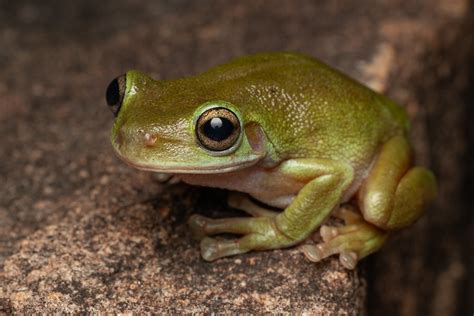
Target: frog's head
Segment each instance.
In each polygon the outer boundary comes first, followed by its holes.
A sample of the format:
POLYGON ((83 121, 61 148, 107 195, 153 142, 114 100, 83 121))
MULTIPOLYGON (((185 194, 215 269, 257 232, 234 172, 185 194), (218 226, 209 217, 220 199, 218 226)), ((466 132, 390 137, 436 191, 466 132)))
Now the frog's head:
POLYGON ((137 71, 130 71, 111 82, 107 89, 106 96, 107 102, 115 117, 111 138, 114 149, 120 158, 134 167, 145 170, 169 173, 219 173, 231 171, 250 166, 256 163, 266 155, 267 140, 263 131, 258 124, 244 121, 244 115, 236 104, 217 98, 212 89, 208 89, 197 80, 184 79, 176 80, 155 80, 137 71))

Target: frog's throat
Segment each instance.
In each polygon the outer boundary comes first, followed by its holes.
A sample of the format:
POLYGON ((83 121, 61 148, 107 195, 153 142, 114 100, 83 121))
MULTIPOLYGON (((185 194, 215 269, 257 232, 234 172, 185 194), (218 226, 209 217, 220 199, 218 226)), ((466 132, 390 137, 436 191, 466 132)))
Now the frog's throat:
POLYGON ((133 162, 120 154, 116 152, 117 156, 128 165, 140 170, 163 173, 180 174, 214 174, 225 173, 250 167, 256 164, 264 158, 265 154, 256 155, 254 154, 247 157, 246 159, 229 163, 219 164, 213 164, 197 166, 188 165, 168 164, 170 165, 164 164, 159 166, 133 162))

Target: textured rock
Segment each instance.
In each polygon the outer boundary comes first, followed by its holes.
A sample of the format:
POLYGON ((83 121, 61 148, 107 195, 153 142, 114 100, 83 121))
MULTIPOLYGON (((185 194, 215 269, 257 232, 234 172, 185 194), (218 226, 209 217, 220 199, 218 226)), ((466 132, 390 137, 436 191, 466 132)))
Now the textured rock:
MULTIPOLYGON (((171 78, 195 73, 239 55, 258 51, 297 50, 316 56, 391 96, 406 106, 414 122, 413 136, 421 163, 431 163, 442 175, 456 174, 452 163, 441 155, 441 148, 451 148, 451 159, 462 164, 464 148, 455 137, 429 125, 427 121, 444 116, 443 123, 454 128, 463 114, 462 107, 450 112, 444 111, 440 100, 454 100, 461 105, 459 96, 466 84, 456 71, 465 63, 470 45, 463 42, 462 49, 449 49, 468 33, 468 4, 464 1, 373 2, 334 1, 255 1, 235 2, 213 1, 118 1, 98 3, 92 0, 78 2, 36 1, 0 1, 0 146, 0 182, 2 186, 0 205, 0 313, 124 311, 145 312, 313 312, 357 314, 364 309, 366 282, 361 271, 346 271, 333 259, 317 265, 310 263, 294 250, 253 253, 208 264, 199 259, 197 244, 190 238, 185 222, 189 214, 196 212, 213 216, 234 214, 223 204, 226 192, 179 185, 161 185, 151 174, 129 169, 115 158, 107 140, 112 118, 103 102, 103 91, 111 78, 132 68, 140 69, 158 78, 171 78), (439 86, 450 90, 448 94, 433 93, 439 86), (441 83, 443 77, 457 79, 441 83)), ((451 246, 465 237, 453 227, 464 219, 459 212, 451 211, 449 218, 444 211, 454 204, 459 210, 464 205, 454 203, 449 197, 460 193, 461 181, 456 177, 441 188, 440 202, 420 224, 393 239, 379 257, 366 262, 369 279, 369 308, 377 313, 415 315, 458 311, 460 282, 466 282, 465 248, 451 246), (444 249, 437 248, 440 239, 432 233, 447 231, 444 249), (436 255, 444 256, 438 265, 429 265, 436 255), (433 296, 439 298, 435 307, 429 305, 433 296), (454 294, 440 295, 446 287, 454 294)))
POLYGON ((9 299, 10 309, 30 313, 40 309, 45 312, 61 311, 74 312, 138 311, 142 312, 157 311, 170 313, 227 311, 256 313, 301 311, 322 312, 344 312, 362 308, 363 288, 357 272, 347 272, 334 259, 316 267, 305 260, 301 254, 294 251, 279 251, 243 256, 222 260, 214 264, 204 263, 199 256, 196 243, 192 241, 184 221, 190 211, 203 211, 193 205, 205 205, 205 210, 219 211, 224 205, 210 204, 198 199, 208 199, 210 195, 178 185, 161 189, 144 174, 142 181, 129 184, 147 188, 146 199, 130 204, 126 202, 138 193, 135 189, 125 193, 122 186, 108 192, 108 183, 95 188, 98 197, 110 194, 123 197, 123 202, 115 206, 94 202, 92 196, 77 199, 69 204, 71 210, 60 224, 47 226, 19 243, 19 250, 5 262, 4 275, 9 285, 2 294, 9 299))

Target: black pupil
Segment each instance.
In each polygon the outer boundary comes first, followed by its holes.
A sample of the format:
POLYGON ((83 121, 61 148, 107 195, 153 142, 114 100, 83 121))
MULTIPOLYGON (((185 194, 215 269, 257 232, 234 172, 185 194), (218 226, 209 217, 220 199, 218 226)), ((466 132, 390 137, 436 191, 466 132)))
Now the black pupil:
POLYGON ((234 128, 231 122, 227 119, 223 117, 214 117, 206 122, 203 127, 203 131, 206 136, 211 139, 215 141, 221 141, 227 139, 233 132, 234 128))
POLYGON ((121 98, 119 88, 119 84, 117 79, 114 79, 109 85, 106 91, 106 100, 108 105, 111 106, 115 105, 119 103, 121 98))

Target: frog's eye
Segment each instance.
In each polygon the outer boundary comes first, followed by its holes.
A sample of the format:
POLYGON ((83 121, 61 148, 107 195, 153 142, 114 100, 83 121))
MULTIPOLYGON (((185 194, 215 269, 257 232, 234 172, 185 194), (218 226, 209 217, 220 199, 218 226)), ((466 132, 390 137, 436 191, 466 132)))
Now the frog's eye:
POLYGON ((106 93, 106 100, 108 105, 114 116, 117 116, 123 101, 125 93, 126 87, 126 75, 121 75, 110 82, 107 88, 106 93))
POLYGON ((237 116, 231 110, 221 107, 210 109, 201 114, 196 123, 196 132, 199 142, 207 149, 213 151, 223 151, 232 147, 238 141, 241 131, 240 122, 237 116))

